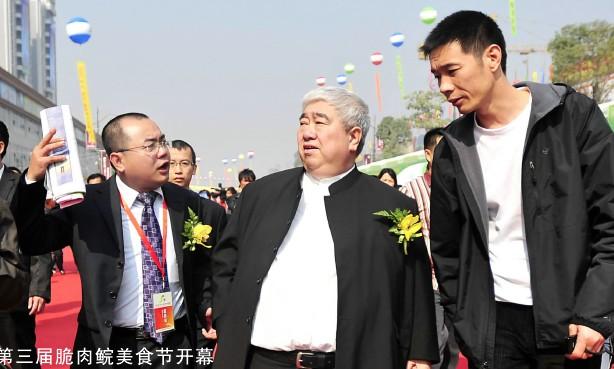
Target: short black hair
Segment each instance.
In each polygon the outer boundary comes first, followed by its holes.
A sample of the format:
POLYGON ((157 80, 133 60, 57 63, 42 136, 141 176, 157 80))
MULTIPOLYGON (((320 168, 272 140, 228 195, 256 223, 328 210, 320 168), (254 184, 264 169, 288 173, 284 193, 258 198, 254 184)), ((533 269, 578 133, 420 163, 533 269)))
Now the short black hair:
POLYGON ((391 168, 382 168, 377 177, 379 180, 384 174, 388 174, 394 181, 394 186, 397 186, 397 176, 395 171, 391 168))
POLYGON ((245 168, 239 172, 238 177, 239 182, 241 182, 242 179, 246 179, 252 181, 250 182, 254 182, 256 180, 256 176, 254 172, 250 169, 249 168, 245 168))
POLYGON ((232 187, 227 187, 226 190, 227 192, 231 192, 232 195, 236 195, 237 194, 237 190, 234 187, 230 186, 232 187))
POLYGON ((108 156, 109 155, 120 150, 125 148, 121 146, 124 144, 124 139, 122 129, 120 124, 121 120, 125 118, 144 119, 148 119, 149 117, 143 113, 132 112, 128 113, 121 114, 111 119, 104 127, 101 135, 102 137, 103 146, 108 156))
POLYGON ((189 149, 191 152, 192 160, 192 164, 196 165, 196 155, 194 150, 192 146, 186 142, 182 140, 173 140, 171 143, 171 147, 178 150, 185 150, 189 149))
POLYGON ((4 149, 2 153, 0 153, 0 158, 4 158, 5 155, 7 151, 9 144, 9 134, 8 129, 4 122, 0 120, 0 141, 4 142, 4 149))
POLYGON ((106 181, 107 179, 103 174, 99 173, 93 173, 88 176, 86 180, 86 183, 88 183, 92 180, 98 178, 100 178, 102 182, 106 181))
POLYGON ((442 131, 444 130, 441 128, 434 128, 428 131, 427 131, 425 135, 424 136, 424 149, 433 149, 437 144, 437 138, 443 136, 442 131))
POLYGON ((502 52, 501 66, 503 73, 506 73, 506 62, 507 56, 505 40, 501 30, 493 19, 482 12, 463 10, 454 13, 448 16, 438 23, 435 27, 429 34, 420 49, 427 58, 436 49, 440 47, 456 41, 458 41, 464 53, 471 53, 479 59, 487 47, 493 44, 497 45, 501 48, 502 52))

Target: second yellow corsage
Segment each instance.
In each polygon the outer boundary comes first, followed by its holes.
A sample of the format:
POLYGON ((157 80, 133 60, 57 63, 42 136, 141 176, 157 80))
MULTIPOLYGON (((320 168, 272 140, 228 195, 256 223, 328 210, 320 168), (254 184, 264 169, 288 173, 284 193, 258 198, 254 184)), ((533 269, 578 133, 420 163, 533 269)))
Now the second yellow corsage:
POLYGON ((196 213, 192 209, 188 207, 188 211, 189 215, 188 219, 184 223, 184 229, 182 235, 188 240, 183 244, 183 249, 188 249, 191 251, 195 251, 197 244, 206 248, 211 248, 211 245, 205 245, 213 228, 209 225, 202 224, 196 213))
POLYGON ((398 236, 398 243, 403 244, 404 254, 408 255, 407 246, 412 239, 422 237, 422 233, 418 233, 422 228, 422 223, 418 215, 414 215, 408 210, 403 210, 398 208, 392 211, 388 210, 382 210, 374 213, 374 215, 382 216, 391 221, 393 225, 389 230, 390 233, 398 236))

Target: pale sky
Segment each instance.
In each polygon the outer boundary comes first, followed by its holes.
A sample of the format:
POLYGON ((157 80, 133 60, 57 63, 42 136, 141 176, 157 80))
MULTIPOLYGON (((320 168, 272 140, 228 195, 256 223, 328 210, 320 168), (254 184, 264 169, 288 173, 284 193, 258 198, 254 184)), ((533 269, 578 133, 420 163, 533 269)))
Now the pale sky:
MULTIPOLYGON (((208 172, 213 171, 216 183, 223 175, 222 159, 232 159, 251 150, 256 154, 252 162, 242 165, 252 167, 258 177, 293 166, 296 138, 302 96, 315 86, 315 78, 325 76, 329 85, 336 84, 335 77, 348 61, 356 65, 356 71, 350 77, 354 89, 370 106, 378 121, 385 115, 402 116, 406 111, 400 97, 395 64, 395 55, 401 55, 406 92, 430 88, 428 63, 417 59, 417 49, 432 27, 419 22, 419 12, 425 6, 433 6, 438 12, 438 19, 462 9, 480 10, 495 17, 503 31, 509 47, 545 47, 556 31, 566 24, 603 20, 614 22, 614 6, 611 0, 543 0, 536 1, 516 0, 518 34, 513 37, 508 16, 508 0, 463 1, 321 0, 237 0, 233 1, 191 0, 171 1, 153 0, 58 0, 56 4, 58 104, 69 104, 74 114, 82 121, 83 115, 75 62, 82 59, 87 65, 89 91, 94 121, 99 110, 100 128, 115 115, 131 111, 143 112, 157 122, 170 139, 182 139, 192 144, 201 160, 198 184, 208 184, 208 172), (92 39, 82 46, 72 43, 65 33, 65 23, 74 16, 85 17, 92 26, 92 39), (375 50, 384 54, 384 62, 379 68, 382 78, 383 113, 377 112, 374 77, 375 69, 368 59, 375 50), (397 50, 389 42, 389 36, 395 32, 405 33, 405 44, 397 50)), ((508 61, 508 77, 525 79, 527 67, 523 58, 511 52, 508 61)), ((540 52, 529 56, 529 73, 548 71, 549 57, 540 52)), ((232 183, 236 185, 236 173, 232 172, 232 183)))

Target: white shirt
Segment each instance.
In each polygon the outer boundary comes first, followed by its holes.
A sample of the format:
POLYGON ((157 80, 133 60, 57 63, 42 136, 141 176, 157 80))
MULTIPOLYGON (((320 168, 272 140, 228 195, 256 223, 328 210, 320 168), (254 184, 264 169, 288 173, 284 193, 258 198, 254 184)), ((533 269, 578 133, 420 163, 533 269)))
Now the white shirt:
POLYGON ((474 127, 474 134, 484 180, 488 213, 488 243, 489 259, 494 281, 495 300, 525 305, 532 305, 529 262, 522 209, 522 188, 521 179, 523 154, 531 108, 531 97, 527 104, 517 117, 502 128, 490 129, 481 128, 476 121, 474 127))
MULTIPOLYGON (((121 211, 122 217, 122 227, 124 247, 124 269, 118 296, 114 306, 113 321, 113 326, 132 328, 143 326, 144 322, 143 301, 143 291, 142 248, 140 236, 122 207, 121 211)), ((178 267, 175 250, 171 223, 169 218, 166 239, 166 261, 170 290, 172 294, 175 321, 185 315, 184 297, 180 284, 178 267)), ((129 207, 140 226, 144 205, 139 201, 135 201, 138 195, 137 191, 127 186, 120 178, 116 176, 118 190, 125 203, 129 207)), ((154 211, 160 227, 160 232, 163 233, 163 191, 159 188, 154 191, 159 194, 154 203, 154 211)))
POLYGON ((336 351, 337 310, 337 276, 334 244, 328 223, 324 200, 325 196, 329 196, 329 186, 350 173, 353 168, 339 176, 318 180, 307 174, 303 175, 301 184, 303 191, 294 219, 263 282, 260 297, 256 311, 251 339, 251 345, 277 351, 310 350, 324 352, 336 351), (305 298, 311 296, 316 298, 305 298))
POLYGON ((6 167, 5 165, 1 164, 0 165, 2 165, 0 169, 0 179, 1 179, 6 167))

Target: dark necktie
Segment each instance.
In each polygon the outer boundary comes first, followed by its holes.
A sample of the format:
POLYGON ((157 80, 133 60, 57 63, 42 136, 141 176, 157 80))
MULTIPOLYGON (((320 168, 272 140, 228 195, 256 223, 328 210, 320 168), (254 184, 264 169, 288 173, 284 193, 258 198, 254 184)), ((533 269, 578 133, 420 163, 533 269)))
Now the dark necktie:
MULTIPOLYGON (((170 291, 167 277, 164 282, 161 272, 151 256, 149 250, 142 241, 142 247, 141 252, 142 256, 143 276, 143 295, 144 327, 145 331, 160 344, 164 341, 164 333, 155 333, 153 301, 153 295, 157 293, 170 291)), ((163 260, 162 243, 162 236, 159 224, 156 218, 153 206, 157 193, 151 192, 149 193, 142 193, 137 196, 137 200, 144 204, 141 222, 141 226, 152 247, 156 254, 159 261, 166 267, 165 260, 163 260)))

